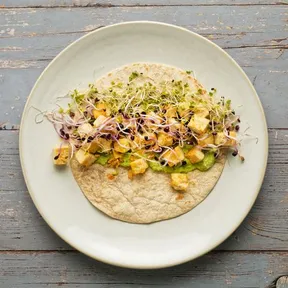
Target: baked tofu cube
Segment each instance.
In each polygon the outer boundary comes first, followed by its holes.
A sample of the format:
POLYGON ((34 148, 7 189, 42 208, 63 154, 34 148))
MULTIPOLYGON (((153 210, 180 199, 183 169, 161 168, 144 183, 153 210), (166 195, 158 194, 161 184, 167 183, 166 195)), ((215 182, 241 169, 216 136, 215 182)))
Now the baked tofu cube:
POLYGON ((189 123, 188 122, 188 127, 195 132, 199 134, 205 133, 205 132, 207 129, 209 124, 209 120, 203 117, 199 116, 196 113, 191 119, 189 123))
POLYGON ((146 145, 154 145, 157 140, 157 136, 153 133, 147 133, 143 134, 141 142, 146 145))
POLYGON ((205 155, 204 154, 201 150, 195 147, 190 150, 189 151, 186 155, 186 156, 189 160, 192 164, 197 163, 203 160, 205 155))
POLYGON ((67 164, 68 163, 70 150, 69 146, 62 146, 53 149, 53 161, 55 165, 57 165, 62 166, 67 164))
POLYGON ((181 123, 174 118, 167 118, 167 124, 168 124, 172 125, 170 126, 170 130, 171 128, 175 128, 179 129, 181 127, 181 123))
POLYGON ((93 115, 96 120, 100 115, 105 116, 106 116, 106 112, 103 110, 101 110, 93 109, 93 115))
POLYGON ((189 115, 190 109, 190 103, 188 102, 183 102, 181 103, 180 103, 178 108, 178 112, 181 117, 185 117, 188 113, 189 115))
POLYGON ((196 115, 200 117, 207 118, 205 117, 209 116, 209 110, 205 108, 198 108, 195 112, 196 115))
POLYGON ((109 109, 105 103, 97 103, 96 105, 96 109, 93 110, 93 115, 95 119, 101 115, 104 116, 109 116, 111 113, 110 109, 109 109))
POLYGON ((235 131, 231 131, 229 134, 229 137, 228 137, 223 133, 225 132, 219 132, 215 137, 215 145, 220 145, 229 146, 235 146, 237 142, 236 140, 237 135, 235 131), (228 138, 231 137, 233 138, 228 138), (235 139, 233 139, 234 137, 235 139))
POLYGON ((163 156, 163 158, 166 162, 167 160, 168 165, 171 167, 178 164, 179 163, 185 158, 184 154, 182 150, 178 145, 174 150, 170 150, 166 152, 163 156))
POLYGON ((100 138, 96 141, 98 142, 99 152, 100 150, 103 154, 103 152, 107 152, 111 150, 112 144, 112 140, 107 140, 103 138, 100 138))
POLYGON ((92 125, 88 123, 83 123, 85 124, 80 125, 77 130, 78 134, 79 132, 80 137, 84 137, 91 134, 92 132, 93 134, 93 129, 92 125))
POLYGON ((198 141, 198 145, 204 147, 205 147, 210 144, 214 144, 214 137, 211 133, 211 135, 206 136, 208 137, 204 136, 200 136, 198 141))
POLYGON ((154 112, 150 112, 148 113, 149 119, 153 120, 154 124, 156 124, 156 125, 161 123, 162 122, 162 118, 155 113, 154 112))
POLYGON ((113 153, 112 151, 113 155, 113 157, 116 159, 122 158, 123 154, 118 152, 113 149, 113 153))
POLYGON ((130 163, 131 168, 134 175, 141 174, 145 173, 145 172, 148 167, 147 161, 143 159, 138 159, 130 163))
POLYGON ((179 173, 172 173, 171 176, 171 186, 176 190, 182 191, 186 191, 188 187, 189 183, 189 182, 187 174, 179 173))
POLYGON ((87 152, 82 149, 79 149, 75 154, 76 159, 79 163, 81 165, 87 167, 91 166, 94 162, 95 162, 96 158, 94 155, 87 152))
POLYGON ((173 137, 169 135, 166 133, 162 133, 161 131, 158 135, 158 145, 161 146, 171 146, 173 143, 173 137))
POLYGON ((174 150, 176 153, 177 157, 180 161, 184 160, 185 157, 182 149, 178 146, 177 147, 176 146, 174 150))
POLYGON ((177 108, 175 107, 170 107, 166 109, 166 113, 165 114, 166 118, 177 117, 177 108))
POLYGON ((114 144, 114 148, 117 152, 124 153, 125 153, 130 150, 130 141, 128 139, 124 138, 120 139, 119 138, 118 142, 115 142, 114 144))
POLYGON ((235 131, 231 131, 229 135, 229 136, 233 138, 230 138, 226 137, 228 138, 226 144, 225 142, 225 146, 235 146, 237 141, 236 142, 237 135, 235 131), (236 139, 231 139, 234 138, 236 139))
POLYGON ((106 116, 100 115, 94 122, 94 124, 93 122, 94 127, 99 128, 108 118, 106 116))
POLYGON ((97 152, 99 148, 97 140, 95 140, 90 143, 85 144, 85 146, 81 146, 85 149, 84 150, 88 151, 88 152, 93 154, 97 152))
POLYGON ((107 152, 111 150, 112 142, 112 140, 107 140, 103 138, 98 138, 90 143, 87 150, 89 153, 93 153, 93 154, 97 152, 107 152))
POLYGON ((144 145, 143 139, 139 136, 135 136, 133 142, 131 139, 130 143, 131 147, 134 151, 134 149, 139 149, 142 145, 142 144, 144 145))
POLYGON ((222 132, 218 132, 214 139, 215 145, 223 145, 227 142, 227 138, 225 134, 222 132))

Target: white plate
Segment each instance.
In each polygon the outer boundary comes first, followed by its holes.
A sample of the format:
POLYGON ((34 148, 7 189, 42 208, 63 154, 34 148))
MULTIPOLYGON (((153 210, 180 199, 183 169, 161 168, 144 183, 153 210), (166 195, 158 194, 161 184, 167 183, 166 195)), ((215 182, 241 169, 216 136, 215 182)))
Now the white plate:
POLYGON ((266 167, 268 146, 266 121, 261 104, 255 91, 247 77, 235 61, 216 45, 199 35, 178 27, 161 23, 147 22, 130 22, 110 26, 93 32, 83 37, 69 46, 54 59, 38 79, 29 97, 23 115, 20 134, 20 154, 22 167, 28 189, 37 208, 50 227, 65 241, 80 251, 98 260, 116 265, 137 268, 157 268, 171 266, 194 259, 214 248, 227 238, 241 223, 253 205, 262 183, 266 167), (93 81, 110 70, 129 63, 146 61, 168 64, 187 70, 194 70, 197 78, 206 88, 217 87, 219 94, 231 98, 233 106, 240 113, 242 121, 241 132, 250 125, 249 134, 259 138, 257 144, 255 138, 247 137, 243 144, 242 152, 246 160, 242 165, 238 159, 231 157, 217 185, 208 197, 192 211, 175 219, 148 225, 135 225, 114 220, 104 215, 91 205, 83 195, 73 178, 69 168, 59 172, 52 165, 51 150, 59 140, 51 124, 46 121, 40 124, 35 124, 35 107, 43 111, 55 108, 56 97, 65 95, 68 91, 77 88, 86 88, 88 83, 93 81))

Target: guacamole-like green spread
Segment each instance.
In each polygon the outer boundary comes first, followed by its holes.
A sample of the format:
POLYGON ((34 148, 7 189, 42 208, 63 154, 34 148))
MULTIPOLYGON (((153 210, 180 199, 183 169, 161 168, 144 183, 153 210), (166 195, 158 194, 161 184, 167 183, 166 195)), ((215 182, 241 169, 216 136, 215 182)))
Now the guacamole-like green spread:
POLYGON ((153 170, 158 172, 173 173, 187 173, 197 169, 201 171, 206 171, 208 170, 214 165, 215 161, 214 153, 206 153, 204 158, 201 162, 194 164, 192 164, 189 160, 185 158, 186 165, 176 166, 172 167, 160 165, 162 164, 155 162, 149 162, 149 167, 153 170))
POLYGON ((123 155, 122 162, 121 160, 120 166, 125 167, 130 167, 130 159, 131 153, 126 153, 123 155))
POLYGON ((97 163, 101 165, 106 165, 111 156, 110 154, 102 154, 97 158, 96 163, 97 163))
MULTIPOLYGON (((153 170, 157 172, 172 173, 187 173, 197 169, 201 171, 206 171, 208 170, 214 165, 215 161, 214 153, 210 152, 206 153, 204 158, 201 162, 194 164, 192 164, 189 160, 185 158, 186 165, 181 164, 177 166, 172 167, 166 166, 161 165, 159 162, 149 162, 149 167, 153 170)), ((101 165, 106 165, 110 158, 111 158, 111 154, 102 154, 97 158, 96 163, 97 163, 101 165)), ((125 167, 130 167, 130 159, 131 153, 125 153, 120 164, 120 166, 125 167)))

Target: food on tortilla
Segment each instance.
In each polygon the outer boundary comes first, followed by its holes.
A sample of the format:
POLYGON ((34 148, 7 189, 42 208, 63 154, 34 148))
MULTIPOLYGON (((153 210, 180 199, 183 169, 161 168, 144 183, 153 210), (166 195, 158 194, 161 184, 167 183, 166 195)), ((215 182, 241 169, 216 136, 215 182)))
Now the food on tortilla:
MULTIPOLYGON (((54 124, 56 130, 66 145, 70 144, 71 168, 74 176, 82 191, 92 204, 110 216, 121 220, 136 223, 148 223, 175 217, 189 211, 203 200, 213 188, 220 176, 225 162, 225 153, 230 150, 234 156, 238 155, 238 147, 237 133, 240 120, 231 107, 231 101, 222 97, 218 99, 214 88, 209 92, 187 71, 165 65, 137 63, 113 71, 96 82, 89 85, 89 89, 84 93, 74 90, 71 94, 72 101, 67 109, 49 113, 45 116, 54 124)), ((55 161, 57 157, 61 159, 64 151, 61 147, 54 153, 54 163, 62 165, 68 161, 55 161)))
POLYGON ((62 146, 53 149, 53 160, 55 165, 64 166, 62 165, 67 165, 68 161, 69 161, 70 147, 67 145, 60 145, 62 146))

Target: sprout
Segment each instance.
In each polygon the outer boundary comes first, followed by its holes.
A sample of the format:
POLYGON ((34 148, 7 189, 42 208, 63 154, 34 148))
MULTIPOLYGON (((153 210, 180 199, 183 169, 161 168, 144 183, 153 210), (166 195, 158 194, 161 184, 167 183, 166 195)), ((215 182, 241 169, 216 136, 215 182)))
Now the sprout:
MULTIPOLYGON (((177 80, 173 78, 157 83, 145 74, 134 71, 129 76, 126 83, 111 81, 110 86, 104 89, 96 88, 93 84, 89 84, 89 89, 80 92, 76 89, 70 93, 71 101, 68 105, 68 109, 59 106, 60 109, 49 112, 41 112, 37 115, 43 115, 53 124, 59 137, 70 144, 72 156, 78 149, 87 147, 87 143, 97 140, 101 137, 116 143, 123 147, 119 142, 119 138, 128 138, 133 145, 132 154, 149 161, 156 162, 164 161, 162 157, 168 151, 172 151, 177 146, 183 147, 187 144, 194 145, 212 135, 214 136, 221 131, 229 139, 235 140, 235 146, 227 148, 224 144, 217 145, 209 144, 201 148, 206 151, 214 151, 217 157, 224 149, 238 152, 239 141, 230 135, 228 131, 239 131, 239 118, 231 107, 231 100, 217 99, 215 95, 216 89, 212 88, 208 94, 201 86, 196 88, 186 81, 177 80), (202 110, 209 110, 210 125, 205 135, 199 135, 187 127, 192 115, 202 110), (93 124, 95 120, 93 110, 104 110, 97 108, 97 103, 103 103, 107 108, 106 115, 107 119, 97 128, 93 127, 93 133, 81 138, 77 130, 79 126, 85 123, 93 124), (154 143, 146 145, 149 139, 145 139, 145 135, 157 135, 162 132, 174 138, 171 147, 165 146, 160 146, 156 137, 154 143), (171 109, 175 111, 175 118, 166 116, 171 109), (149 153, 157 157, 157 161, 146 158, 149 153), (138 156, 141 149, 145 156, 138 156), (135 81, 141 76, 141 84, 135 81)), ((192 71, 185 71, 189 76, 192 71)))

